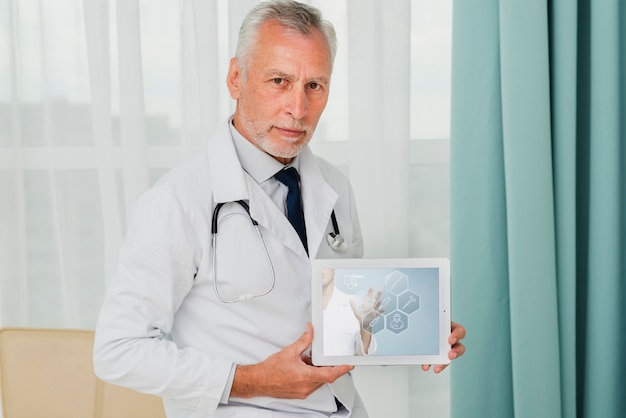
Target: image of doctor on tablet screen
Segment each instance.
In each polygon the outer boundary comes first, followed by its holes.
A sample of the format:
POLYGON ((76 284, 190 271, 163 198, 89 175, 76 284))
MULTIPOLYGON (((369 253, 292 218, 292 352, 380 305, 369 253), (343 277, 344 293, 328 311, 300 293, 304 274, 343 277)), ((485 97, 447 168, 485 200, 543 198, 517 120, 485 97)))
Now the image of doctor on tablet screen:
POLYGON ((370 287, 366 295, 361 298, 346 294, 335 286, 334 275, 334 269, 324 269, 322 273, 323 281, 322 297, 323 307, 323 343, 325 356, 370 355, 375 353, 377 345, 376 340, 371 331, 372 325, 383 312, 380 299, 383 290, 375 291, 374 287, 370 287))

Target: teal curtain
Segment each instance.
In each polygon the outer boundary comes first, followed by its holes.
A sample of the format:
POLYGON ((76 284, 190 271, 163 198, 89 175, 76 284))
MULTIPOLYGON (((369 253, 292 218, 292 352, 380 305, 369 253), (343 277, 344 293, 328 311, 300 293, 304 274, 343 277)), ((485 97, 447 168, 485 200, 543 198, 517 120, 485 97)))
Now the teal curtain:
POLYGON ((457 418, 575 418, 626 418, 626 0, 454 0, 453 27, 451 161, 451 244, 453 317, 467 328, 467 353, 452 366, 452 417, 457 418))

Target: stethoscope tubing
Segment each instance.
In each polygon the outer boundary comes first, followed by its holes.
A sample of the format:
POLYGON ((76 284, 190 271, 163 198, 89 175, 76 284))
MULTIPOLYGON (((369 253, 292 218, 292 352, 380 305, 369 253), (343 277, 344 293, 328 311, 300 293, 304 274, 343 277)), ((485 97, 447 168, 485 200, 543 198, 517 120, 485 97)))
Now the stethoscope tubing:
MULTIPOLYGON (((251 215, 248 203, 242 200, 218 203, 213 211, 211 226, 212 262, 213 287, 217 298, 224 303, 231 303, 248 300, 269 294, 274 289, 276 282, 276 273, 268 250, 257 221, 251 215), (272 275, 272 281, 270 286, 262 292, 256 293, 245 293, 234 299, 226 299, 219 292, 216 273, 217 269, 217 258, 216 254, 218 230, 218 219, 221 208, 228 203, 237 203, 244 209, 254 228, 260 241, 272 275)), ((327 239, 329 246, 336 252, 345 252, 347 248, 343 238, 340 233, 334 210, 330 213, 334 232, 329 233, 327 239), (337 245, 331 244, 338 241, 337 245)))
POLYGON ((230 304, 235 302, 249 300, 256 297, 260 297, 268 294, 275 288, 276 279, 275 270, 266 245, 258 225, 257 221, 253 219, 250 213, 249 205, 245 201, 239 200, 232 203, 236 203, 243 207, 247 214, 252 224, 255 229, 260 241, 266 258, 271 271, 272 278, 272 282, 269 288, 262 292, 256 293, 245 293, 234 299, 225 299, 220 293, 218 288, 216 271, 217 263, 216 250, 217 246, 218 220, 219 213, 222 207, 225 203, 218 203, 213 211, 211 237, 212 235, 212 264, 213 286, 216 296, 221 302, 230 304))

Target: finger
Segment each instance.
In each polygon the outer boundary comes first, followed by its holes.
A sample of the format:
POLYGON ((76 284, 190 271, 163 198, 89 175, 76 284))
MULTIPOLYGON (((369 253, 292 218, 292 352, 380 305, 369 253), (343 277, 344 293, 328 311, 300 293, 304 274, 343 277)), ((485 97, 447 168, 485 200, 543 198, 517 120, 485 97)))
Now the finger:
POLYGON ((330 366, 318 367, 314 370, 318 375, 318 381, 325 383, 333 383, 337 379, 342 376, 354 369, 354 366, 350 365, 339 365, 337 366, 330 366))
POLYGON ((428 371, 430 370, 431 365, 429 364, 425 364, 421 366, 423 371, 427 372, 428 371))
POLYGON ((451 360, 453 360, 461 356, 465 353, 465 348, 464 344, 458 343, 453 346, 451 350, 449 351, 448 356, 451 360))
POLYGON ((442 371, 446 369, 447 365, 435 365, 434 369, 434 373, 437 374, 441 373, 442 371))
POLYGON ((466 337, 466 332, 465 328, 461 325, 457 323, 453 322, 451 322, 451 333, 448 340, 450 345, 454 345, 459 341, 466 337))

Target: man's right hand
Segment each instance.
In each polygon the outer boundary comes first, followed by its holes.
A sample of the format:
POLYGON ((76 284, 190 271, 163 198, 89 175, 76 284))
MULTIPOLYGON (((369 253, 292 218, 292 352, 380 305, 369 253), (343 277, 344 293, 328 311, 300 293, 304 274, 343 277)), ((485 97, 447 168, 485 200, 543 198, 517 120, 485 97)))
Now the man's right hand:
POLYGON ((306 330, 298 340, 259 363, 251 365, 237 365, 230 396, 232 397, 249 398, 263 396, 278 398, 304 399, 324 384, 331 383, 354 368, 349 365, 318 367, 312 366, 303 354, 311 345, 313 337, 312 325, 308 322, 306 330))

